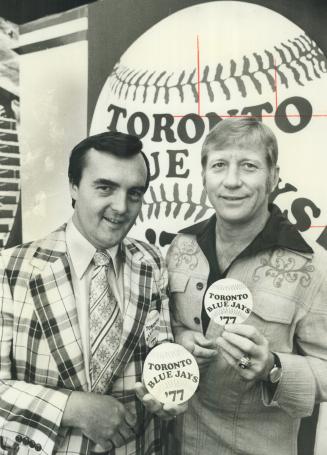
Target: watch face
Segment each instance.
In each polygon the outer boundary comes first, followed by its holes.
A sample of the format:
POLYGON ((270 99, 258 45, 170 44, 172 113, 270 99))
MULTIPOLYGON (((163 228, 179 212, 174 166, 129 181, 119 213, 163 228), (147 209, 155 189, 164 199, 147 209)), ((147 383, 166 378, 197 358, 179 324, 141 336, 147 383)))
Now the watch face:
POLYGON ((269 374, 269 378, 271 383, 276 383, 281 379, 282 373, 282 369, 278 367, 275 365, 272 369, 269 374))

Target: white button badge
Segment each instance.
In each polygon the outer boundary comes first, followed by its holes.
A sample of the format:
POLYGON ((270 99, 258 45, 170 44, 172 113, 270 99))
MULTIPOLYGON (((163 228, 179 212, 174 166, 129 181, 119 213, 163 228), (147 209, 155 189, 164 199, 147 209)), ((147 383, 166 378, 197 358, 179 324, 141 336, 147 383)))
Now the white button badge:
POLYGON ((162 343, 151 350, 145 360, 143 372, 143 382, 149 393, 162 403, 180 404, 189 400, 195 392, 199 383, 199 369, 196 361, 193 355, 182 346, 174 343, 162 343))
POLYGON ((240 281, 230 278, 225 278, 215 282, 207 289, 204 302, 206 311, 209 317, 216 323, 223 326, 227 324, 243 323, 248 318, 251 313, 253 305, 253 299, 250 290, 240 281))

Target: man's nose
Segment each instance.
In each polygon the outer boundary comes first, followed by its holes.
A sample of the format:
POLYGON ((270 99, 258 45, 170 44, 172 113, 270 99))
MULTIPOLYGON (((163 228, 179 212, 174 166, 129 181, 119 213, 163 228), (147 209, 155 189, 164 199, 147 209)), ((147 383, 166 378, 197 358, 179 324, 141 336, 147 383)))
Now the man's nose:
POLYGON ((241 182, 240 173, 238 166, 236 164, 233 164, 229 165, 226 171, 224 182, 225 187, 230 188, 235 188, 241 186, 241 182))
POLYGON ((116 191, 114 196, 111 202, 111 208, 116 212, 120 214, 122 214, 126 212, 127 208, 127 194, 123 191, 116 191))

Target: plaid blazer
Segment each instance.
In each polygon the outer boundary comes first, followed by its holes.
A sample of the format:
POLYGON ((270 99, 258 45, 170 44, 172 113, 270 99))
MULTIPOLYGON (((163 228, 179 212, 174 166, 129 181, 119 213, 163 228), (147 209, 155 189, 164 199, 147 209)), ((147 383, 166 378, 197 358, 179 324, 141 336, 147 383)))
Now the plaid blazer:
MULTIPOLYGON (((94 444, 78 430, 61 427, 61 420, 69 394, 72 390, 86 391, 87 387, 80 332, 69 264, 67 258, 64 225, 45 239, 2 251, 0 270, 0 454, 91 454, 94 444)), ((122 244, 125 307, 122 337, 111 380, 106 393, 116 397, 138 417, 140 430, 135 439, 121 448, 110 451, 110 455, 158 455, 162 453, 161 426, 158 418, 146 412, 133 391, 134 384, 141 379, 143 363, 148 352, 157 343, 172 340, 168 307, 167 286, 167 272, 160 254, 154 247, 139 241, 125 238, 122 244)))

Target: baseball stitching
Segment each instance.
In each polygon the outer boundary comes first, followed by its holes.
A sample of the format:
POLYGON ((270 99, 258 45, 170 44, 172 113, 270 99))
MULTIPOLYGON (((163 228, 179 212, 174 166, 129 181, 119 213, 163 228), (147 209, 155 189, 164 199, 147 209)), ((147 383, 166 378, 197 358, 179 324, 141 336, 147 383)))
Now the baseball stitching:
POLYGON ((148 202, 144 200, 139 216, 140 222, 144 221, 145 211, 146 213, 146 218, 149 219, 153 216, 158 220, 160 213, 160 208, 161 204, 166 203, 165 213, 164 216, 168 217, 171 213, 175 219, 180 213, 186 203, 188 208, 184 216, 184 220, 188 219, 198 211, 195 217, 194 222, 204 217, 209 210, 212 210, 212 207, 206 203, 207 196, 205 191, 203 189, 202 191, 199 202, 195 203, 193 200, 192 184, 190 182, 187 186, 187 200, 183 201, 180 200, 179 188, 178 183, 175 183, 173 187, 173 196, 171 200, 168 199, 164 185, 161 183, 159 187, 159 196, 151 185, 149 191, 152 201, 148 202))
POLYGON ((238 280, 231 278, 225 278, 216 283, 217 288, 218 287, 219 287, 219 291, 230 291, 231 289, 237 291, 237 292, 241 291, 243 292, 248 290, 244 283, 243 283, 238 280))
MULTIPOLYGON (((277 46, 272 50, 265 50, 263 54, 253 53, 251 57, 243 56, 242 63, 238 64, 235 60, 230 59, 228 75, 223 78, 222 73, 228 69, 218 62, 215 68, 205 65, 199 82, 206 88, 210 102, 215 101, 215 94, 218 90, 227 100, 231 100, 230 82, 234 81, 242 97, 246 97, 249 86, 256 90, 258 94, 262 94, 263 88, 259 75, 264 75, 272 92, 275 91, 274 73, 276 69, 281 84, 288 88, 291 76, 298 85, 303 86, 305 82, 309 82, 327 72, 326 58, 315 42, 304 34, 277 46), (275 65, 274 55, 279 57, 280 63, 275 65)), ((130 98, 134 101, 145 103, 150 102, 155 104, 160 100, 166 104, 170 102, 171 89, 174 97, 177 89, 181 102, 184 102, 186 90, 190 88, 195 102, 198 103, 197 78, 197 69, 195 68, 187 75, 185 70, 177 74, 163 71, 133 70, 117 62, 109 79, 110 89, 120 99, 126 100, 130 98)))
MULTIPOLYGON (((247 289, 241 287, 237 285, 233 285, 226 287, 222 287, 218 286, 214 288, 214 293, 218 293, 216 292, 223 293, 227 293, 231 292, 240 293, 248 293, 247 289)), ((209 287, 209 290, 211 293, 210 289, 209 287)))

